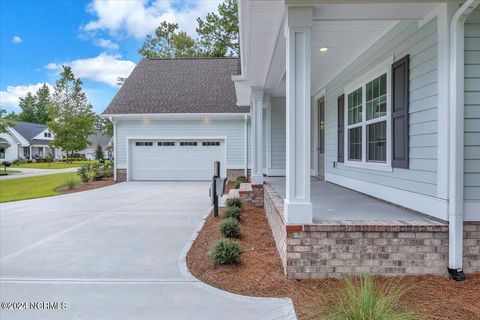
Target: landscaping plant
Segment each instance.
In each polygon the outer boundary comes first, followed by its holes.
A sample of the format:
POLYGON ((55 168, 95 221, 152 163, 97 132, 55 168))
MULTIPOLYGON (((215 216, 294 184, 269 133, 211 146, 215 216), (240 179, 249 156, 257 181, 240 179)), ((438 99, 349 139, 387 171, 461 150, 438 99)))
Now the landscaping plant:
POLYGON ((239 243, 233 240, 229 239, 221 239, 216 242, 210 249, 209 254, 210 258, 218 265, 227 265, 238 264, 241 260, 241 256, 244 252, 239 243))
POLYGON ((232 206, 231 207, 227 207, 227 208, 222 216, 226 219, 232 218, 235 219, 240 220, 241 212, 240 208, 232 206))
POLYGON ((69 178, 64 185, 64 187, 66 187, 70 190, 74 189, 78 183, 74 178, 69 178))
POLYGON ((237 219, 233 218, 227 218, 222 220, 219 224, 219 229, 223 236, 229 238, 235 238, 239 236, 240 234, 240 225, 237 219))
POLYGON ((409 289, 400 285, 389 285, 381 290, 375 289, 373 277, 368 275, 364 275, 354 280, 348 276, 344 276, 344 287, 336 291, 335 305, 328 309, 328 317, 325 319, 334 320, 406 320, 420 319, 419 317, 411 313, 402 312, 398 311, 398 303, 400 299, 409 289))
POLYGON ((237 189, 239 188, 241 183, 245 183, 247 180, 248 179, 244 176, 240 176, 235 179, 235 183, 234 188, 237 189))
POLYGON ((240 209, 242 208, 242 200, 239 198, 236 198, 232 199, 228 199, 227 202, 227 206, 230 207, 236 207, 240 209))

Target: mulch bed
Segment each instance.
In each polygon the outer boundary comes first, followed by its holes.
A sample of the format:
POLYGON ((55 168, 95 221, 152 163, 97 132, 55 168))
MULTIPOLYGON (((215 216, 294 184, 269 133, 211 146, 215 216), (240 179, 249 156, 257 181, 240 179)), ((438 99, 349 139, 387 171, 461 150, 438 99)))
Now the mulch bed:
MULTIPOLYGON (((220 289, 239 294, 251 296, 272 297, 290 297, 294 302, 297 315, 300 319, 317 319, 325 312, 325 307, 330 305, 337 299, 332 292, 343 286, 340 279, 302 280, 286 279, 283 273, 283 269, 275 245, 274 240, 263 209, 246 205, 242 215, 241 228, 241 237, 237 240, 246 251, 242 256, 242 263, 235 266, 218 267, 208 258, 207 254, 210 247, 216 240, 221 238, 218 228, 219 217, 209 216, 187 256, 187 264, 191 273, 200 280, 220 289)), ((471 274, 466 282, 461 283, 452 281, 444 277, 432 276, 375 277, 375 284, 381 287, 399 283, 412 288, 400 301, 399 309, 413 312, 425 319, 440 320, 467 320, 480 319, 480 274, 471 274)))
POLYGON ((104 187, 118 183, 114 181, 113 178, 108 178, 110 179, 105 179, 97 181, 94 181, 86 183, 82 183, 78 185, 73 189, 68 189, 68 187, 62 187, 55 190, 58 192, 64 194, 72 193, 90 190, 104 187))

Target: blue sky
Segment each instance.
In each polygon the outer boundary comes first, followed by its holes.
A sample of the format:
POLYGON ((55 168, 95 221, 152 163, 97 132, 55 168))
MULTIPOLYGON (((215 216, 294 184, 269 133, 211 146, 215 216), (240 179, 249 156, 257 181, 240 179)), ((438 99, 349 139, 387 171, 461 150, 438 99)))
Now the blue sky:
POLYGON ((164 0, 77 0, 73 1, 41 0, 20 1, 14 0, 2 0, 0 4, 0 108, 18 112, 18 98, 23 96, 29 91, 34 91, 44 83, 54 86, 62 64, 70 65, 76 75, 82 79, 85 91, 96 112, 102 112, 118 90, 115 84, 118 76, 127 76, 141 57, 137 52, 146 34, 151 33, 161 21, 177 22, 182 29, 195 36, 196 17, 203 17, 208 12, 215 11, 220 0, 186 0, 182 1, 164 0))

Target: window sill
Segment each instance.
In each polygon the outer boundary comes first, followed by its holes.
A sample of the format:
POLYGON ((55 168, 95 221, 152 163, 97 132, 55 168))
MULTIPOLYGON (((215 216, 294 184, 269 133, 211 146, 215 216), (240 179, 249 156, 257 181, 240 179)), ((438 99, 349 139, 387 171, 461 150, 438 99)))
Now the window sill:
POLYGON ((345 161, 344 166, 347 167, 364 169, 371 170, 387 172, 393 172, 393 168, 390 165, 382 163, 362 162, 349 161, 345 161))

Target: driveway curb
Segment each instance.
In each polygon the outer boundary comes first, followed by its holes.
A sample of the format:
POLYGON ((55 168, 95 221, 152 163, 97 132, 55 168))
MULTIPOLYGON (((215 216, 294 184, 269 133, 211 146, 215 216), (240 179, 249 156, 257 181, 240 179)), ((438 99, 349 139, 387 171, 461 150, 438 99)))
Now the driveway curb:
MULTIPOLYGON (((208 216, 214 208, 212 206, 207 212, 199 225, 195 230, 191 237, 180 253, 178 260, 178 266, 181 273, 186 279, 192 281, 194 285, 213 294, 238 301, 252 303, 274 303, 283 304, 279 307, 283 308, 284 319, 293 320, 297 320, 297 318, 292 300, 286 297, 282 298, 256 297, 242 295, 228 292, 214 287, 205 283, 198 279, 192 274, 190 272, 187 266, 186 259, 188 253, 199 233, 203 227, 208 216)), ((268 312, 261 317, 258 319, 268 319, 268 312)))

